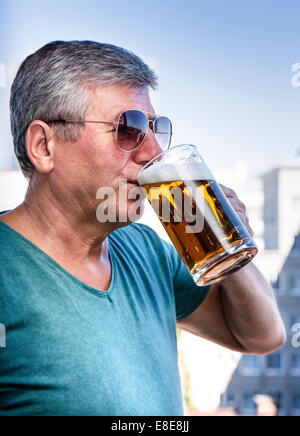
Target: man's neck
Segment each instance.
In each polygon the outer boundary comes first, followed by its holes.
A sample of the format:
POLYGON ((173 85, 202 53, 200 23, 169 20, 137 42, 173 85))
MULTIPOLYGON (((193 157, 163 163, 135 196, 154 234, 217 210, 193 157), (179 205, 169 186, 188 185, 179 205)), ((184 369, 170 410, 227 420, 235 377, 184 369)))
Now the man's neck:
POLYGON ((104 256, 105 260, 108 255, 108 242, 107 238, 110 232, 107 228, 105 230, 96 219, 96 214, 89 203, 85 211, 78 203, 66 200, 64 205, 54 196, 50 188, 46 183, 41 189, 35 191, 31 185, 30 185, 24 201, 20 206, 13 211, 0 217, 1 221, 6 223, 56 260, 59 261, 62 259, 69 263, 83 264, 87 262, 90 263, 97 263, 104 256))

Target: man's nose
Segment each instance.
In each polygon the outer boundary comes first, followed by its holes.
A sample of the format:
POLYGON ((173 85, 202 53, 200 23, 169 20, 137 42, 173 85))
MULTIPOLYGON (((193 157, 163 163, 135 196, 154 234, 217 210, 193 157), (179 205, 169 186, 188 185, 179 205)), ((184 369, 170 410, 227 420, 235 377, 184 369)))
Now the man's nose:
POLYGON ((141 146, 137 151, 137 153, 135 159, 137 161, 145 164, 147 163, 152 159, 163 152, 163 150, 159 144, 152 129, 149 126, 147 135, 142 145, 141 146))

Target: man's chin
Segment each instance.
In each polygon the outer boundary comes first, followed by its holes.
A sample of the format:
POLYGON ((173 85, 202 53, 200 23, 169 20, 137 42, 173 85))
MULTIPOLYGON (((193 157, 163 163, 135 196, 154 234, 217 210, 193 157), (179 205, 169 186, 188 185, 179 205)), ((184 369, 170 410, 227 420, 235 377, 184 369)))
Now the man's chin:
POLYGON ((130 206, 126 212, 126 213, 122 214, 120 213, 117 219, 118 223, 118 224, 123 225, 121 224, 128 225, 135 222, 136 222, 140 219, 141 219, 144 214, 145 210, 145 202, 143 199, 137 206, 136 202, 130 206), (123 218, 127 217, 126 218, 126 219, 123 218))

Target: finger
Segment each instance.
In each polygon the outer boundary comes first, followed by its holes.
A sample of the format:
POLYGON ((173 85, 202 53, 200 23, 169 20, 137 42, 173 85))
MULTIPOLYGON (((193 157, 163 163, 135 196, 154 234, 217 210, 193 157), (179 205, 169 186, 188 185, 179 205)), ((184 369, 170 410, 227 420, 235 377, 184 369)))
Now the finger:
POLYGON ((234 190, 230 188, 225 186, 225 185, 220 184, 220 186, 226 196, 230 198, 234 198, 237 197, 237 196, 234 190))
POLYGON ((244 211, 242 212, 246 213, 246 208, 245 204, 238 199, 236 198, 228 198, 228 200, 232 206, 236 211, 239 210, 244 211))
POLYGON ((246 206, 242 201, 238 199, 238 202, 239 208, 245 212, 246 212, 246 206))
POLYGON ((249 232, 249 228, 253 234, 253 230, 250 225, 248 216, 247 216, 243 210, 237 208, 235 211, 239 217, 240 219, 247 229, 249 232))
POLYGON ((231 201, 231 199, 235 199, 238 203, 238 207, 245 211, 246 211, 246 206, 238 197, 236 193, 233 189, 229 188, 224 185, 220 184, 222 185, 220 185, 224 193, 227 197, 228 200, 231 201))
POLYGON ((249 223, 249 220, 246 214, 246 206, 237 196, 234 190, 225 186, 225 185, 220 184, 220 186, 227 198, 233 208, 237 214, 251 236, 252 237, 254 236, 254 232, 249 223))
POLYGON ((241 211, 237 212, 237 213, 240 219, 250 235, 252 237, 254 236, 254 232, 251 226, 250 225, 248 217, 241 211))

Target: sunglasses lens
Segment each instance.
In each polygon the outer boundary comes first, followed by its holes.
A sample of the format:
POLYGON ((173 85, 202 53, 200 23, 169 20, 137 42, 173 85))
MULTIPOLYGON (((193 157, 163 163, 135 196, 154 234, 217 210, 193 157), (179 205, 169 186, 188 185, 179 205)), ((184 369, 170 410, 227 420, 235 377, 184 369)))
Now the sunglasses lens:
POLYGON ((154 124, 154 130, 155 136, 162 150, 166 150, 169 148, 171 140, 172 134, 172 126, 171 122, 168 118, 164 117, 161 117, 157 118, 154 124))
POLYGON ((119 119, 119 123, 117 133, 118 143, 120 148, 124 151, 129 151, 134 149, 140 145, 144 140, 146 136, 148 128, 148 120, 145 114, 137 110, 128 110, 121 114, 119 119))

